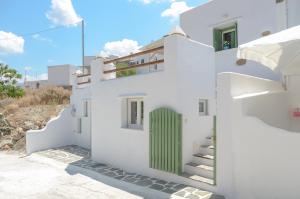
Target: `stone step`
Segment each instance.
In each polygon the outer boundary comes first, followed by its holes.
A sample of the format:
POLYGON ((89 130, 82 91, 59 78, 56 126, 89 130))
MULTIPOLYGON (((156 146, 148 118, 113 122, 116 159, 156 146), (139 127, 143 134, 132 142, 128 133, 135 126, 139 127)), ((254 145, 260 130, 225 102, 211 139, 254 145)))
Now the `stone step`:
POLYGON ((203 177, 213 179, 214 175, 214 168, 211 166, 206 165, 202 164, 198 164, 193 162, 190 162, 184 166, 184 171, 187 173, 198 175, 203 177))
POLYGON ((212 145, 203 145, 200 147, 207 149, 209 149, 214 150, 214 146, 212 145))
POLYGON ((209 155, 214 155, 215 150, 214 152, 214 146, 212 145, 207 144, 209 145, 202 145, 200 151, 202 154, 209 155))
POLYGON ((207 155, 199 153, 197 154, 194 155, 194 156, 206 159, 213 160, 214 160, 214 156, 212 155, 207 155))
POLYGON ((200 154, 201 153, 193 155, 193 161, 191 161, 197 164, 200 164, 209 166, 213 166, 214 164, 214 156, 212 155, 208 155, 200 154))
POLYGON ((190 174, 185 172, 185 173, 182 174, 182 176, 195 181, 204 183, 210 185, 212 185, 213 187, 214 183, 214 180, 212 179, 203 177, 198 175, 190 174))

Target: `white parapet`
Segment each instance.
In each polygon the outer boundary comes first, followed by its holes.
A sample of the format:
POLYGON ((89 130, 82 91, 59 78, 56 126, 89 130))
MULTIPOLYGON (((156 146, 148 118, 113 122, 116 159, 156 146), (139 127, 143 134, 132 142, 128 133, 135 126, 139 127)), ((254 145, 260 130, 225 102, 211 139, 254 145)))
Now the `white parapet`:
POLYGON ((27 131, 26 136, 26 150, 28 154, 30 154, 34 152, 51 148, 59 147, 73 144, 73 135, 72 137, 73 130, 72 125, 73 127, 73 121, 71 113, 71 107, 69 107, 63 110, 62 110, 58 117, 51 119, 43 129, 39 130, 31 130, 27 131))

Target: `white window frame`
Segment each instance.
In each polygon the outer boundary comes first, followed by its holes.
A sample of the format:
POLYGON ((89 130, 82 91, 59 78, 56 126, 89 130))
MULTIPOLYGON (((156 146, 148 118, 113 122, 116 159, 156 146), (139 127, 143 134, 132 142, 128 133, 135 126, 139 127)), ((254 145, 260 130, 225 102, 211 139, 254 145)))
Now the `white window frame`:
POLYGON ((198 111, 200 116, 207 116, 209 115, 209 111, 208 104, 209 104, 207 99, 200 99, 199 102, 198 107, 198 111), (200 104, 203 104, 203 111, 200 111, 200 104))
POLYGON ((143 98, 128 98, 127 101, 127 127, 133 129, 142 129, 143 127, 143 117, 142 108, 143 98), (131 104, 132 102, 136 102, 137 104, 137 119, 136 124, 133 124, 131 120, 131 104))

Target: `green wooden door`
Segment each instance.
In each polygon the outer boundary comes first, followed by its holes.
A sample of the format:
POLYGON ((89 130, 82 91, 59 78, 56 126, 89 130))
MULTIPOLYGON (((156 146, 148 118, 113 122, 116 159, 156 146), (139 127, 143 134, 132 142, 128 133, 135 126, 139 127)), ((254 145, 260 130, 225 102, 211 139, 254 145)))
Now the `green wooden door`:
POLYGON ((182 172, 182 116, 176 112, 170 109, 166 108, 159 108, 150 112, 150 151, 150 167, 156 169, 173 173, 180 175, 182 172))

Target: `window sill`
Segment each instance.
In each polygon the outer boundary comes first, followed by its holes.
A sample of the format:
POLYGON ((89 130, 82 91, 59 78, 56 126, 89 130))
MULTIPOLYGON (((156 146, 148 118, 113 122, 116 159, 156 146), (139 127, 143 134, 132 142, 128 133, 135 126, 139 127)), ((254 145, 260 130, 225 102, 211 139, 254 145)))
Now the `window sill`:
POLYGON ((227 49, 215 51, 215 53, 224 52, 224 51, 237 50, 238 47, 233 48, 227 49))
POLYGON ((135 128, 125 127, 121 127, 121 130, 134 131, 144 131, 144 128, 135 128))

